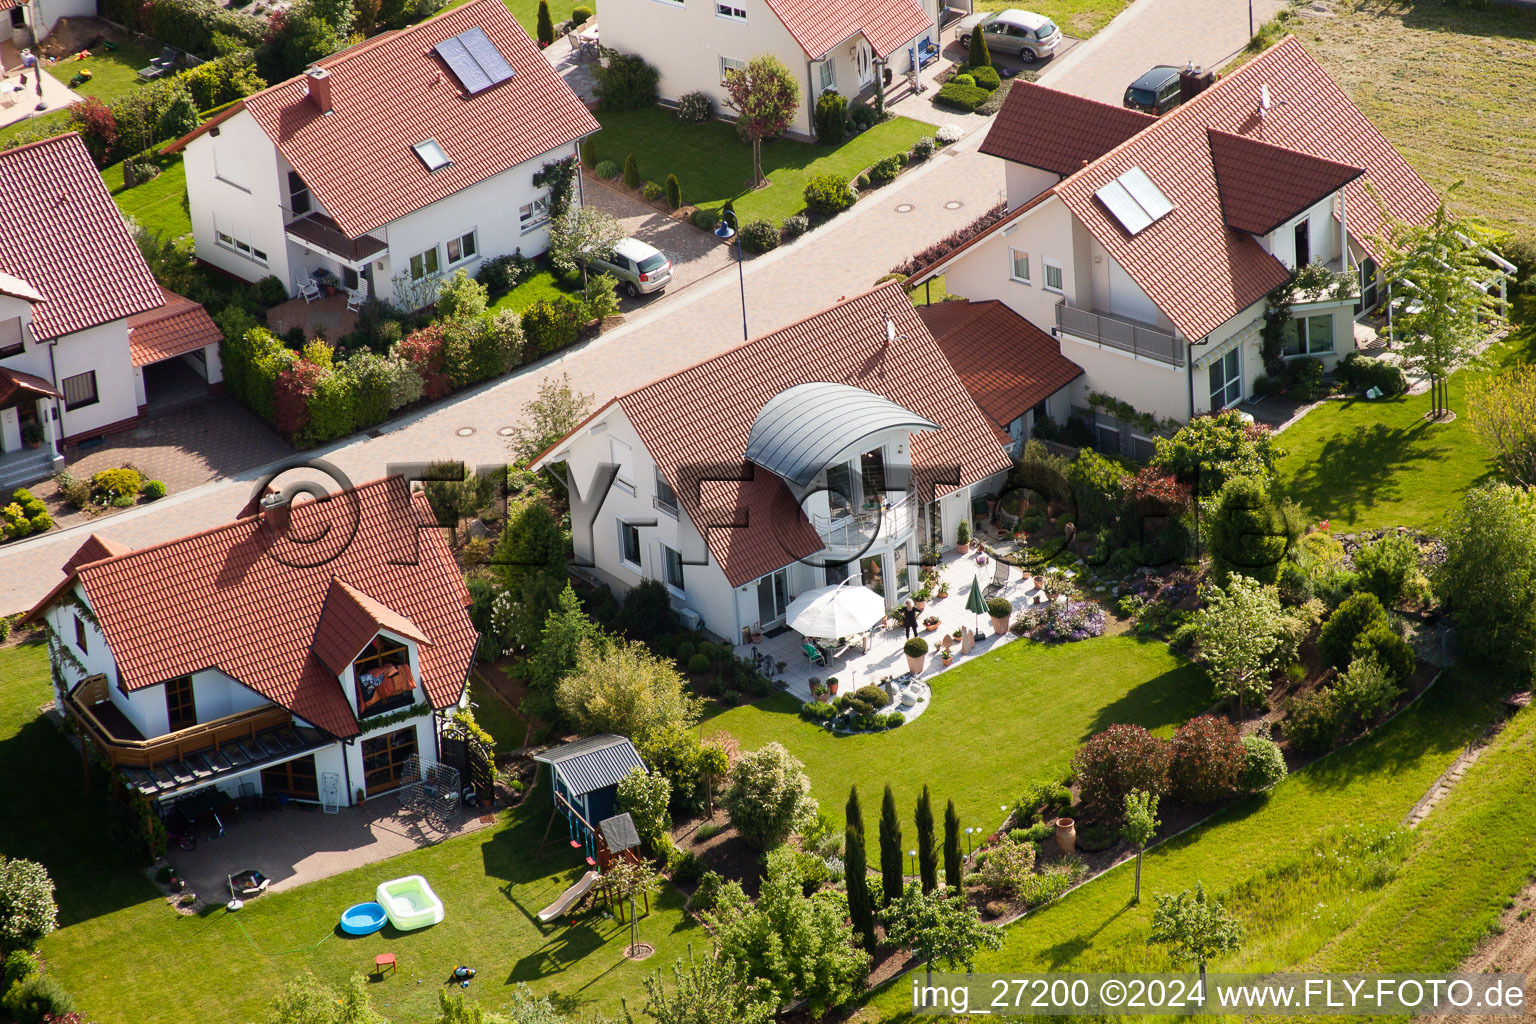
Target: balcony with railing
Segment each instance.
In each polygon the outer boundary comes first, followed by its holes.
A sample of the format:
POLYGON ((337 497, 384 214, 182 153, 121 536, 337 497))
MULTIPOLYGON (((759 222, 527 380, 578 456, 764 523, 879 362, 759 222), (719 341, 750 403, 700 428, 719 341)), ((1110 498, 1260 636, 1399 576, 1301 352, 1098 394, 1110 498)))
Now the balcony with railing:
POLYGON ((899 542, 911 536, 917 524, 920 506, 913 491, 900 492, 885 492, 879 501, 869 500, 860 508, 833 512, 829 515, 811 514, 809 518, 828 550, 856 552, 869 547, 883 547, 889 542, 899 542))
POLYGON ((1058 331, 1088 341, 1174 366, 1185 366, 1185 347, 1183 342, 1173 334, 1146 323, 1104 312, 1075 308, 1062 299, 1056 303, 1056 323, 1058 331))

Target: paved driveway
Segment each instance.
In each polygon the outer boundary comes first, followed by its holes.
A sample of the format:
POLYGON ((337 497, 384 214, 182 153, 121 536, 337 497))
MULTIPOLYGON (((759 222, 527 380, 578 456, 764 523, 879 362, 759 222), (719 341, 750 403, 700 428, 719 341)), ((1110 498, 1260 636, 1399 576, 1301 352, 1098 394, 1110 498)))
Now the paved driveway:
POLYGON ((664 292, 631 299, 621 293, 621 306, 626 316, 657 306, 691 285, 732 267, 734 248, 723 245, 713 235, 677 218, 669 216, 603 183, 592 174, 583 173, 583 199, 589 205, 607 212, 619 221, 626 233, 661 250, 673 263, 673 280, 664 292))

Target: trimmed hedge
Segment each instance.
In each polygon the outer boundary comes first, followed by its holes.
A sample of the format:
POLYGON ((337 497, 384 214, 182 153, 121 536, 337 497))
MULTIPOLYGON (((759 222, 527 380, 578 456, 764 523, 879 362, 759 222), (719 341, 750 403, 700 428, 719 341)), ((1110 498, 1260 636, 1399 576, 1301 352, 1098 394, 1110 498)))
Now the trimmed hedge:
POLYGON ((958 84, 953 81, 942 86, 934 99, 936 103, 969 113, 974 111, 991 95, 988 91, 975 85, 958 84))
POLYGON ((756 254, 765 253, 777 247, 780 242, 780 230, 769 221, 764 219, 757 219, 744 224, 741 229, 741 243, 744 250, 756 254))
POLYGON ((856 197, 850 189, 848 178, 832 172, 816 175, 804 188, 804 197, 807 208, 813 212, 826 216, 832 216, 851 206, 854 202, 856 197))

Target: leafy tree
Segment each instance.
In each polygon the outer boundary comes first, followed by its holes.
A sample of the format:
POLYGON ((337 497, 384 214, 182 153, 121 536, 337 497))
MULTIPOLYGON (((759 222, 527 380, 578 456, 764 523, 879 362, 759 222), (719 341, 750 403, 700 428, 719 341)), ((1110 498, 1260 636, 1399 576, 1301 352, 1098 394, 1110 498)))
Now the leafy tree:
MULTIPOLYGON (((180 245, 172 238, 133 223, 132 231, 136 243, 157 282, 171 290, 184 295, 202 284, 202 273, 190 249, 180 245)), ((236 334, 225 333, 225 338, 240 338, 256 323, 252 321, 236 334)))
POLYGON ((1093 818, 1105 821, 1117 821, 1123 812, 1124 794, 1137 789, 1161 795, 1168 790, 1170 753, 1167 743, 1138 725, 1116 724, 1096 734, 1074 754, 1071 764, 1077 775, 1081 803, 1093 818))
POLYGON ((902 836, 893 791, 888 783, 884 791, 879 829, 880 863, 882 882, 882 900, 888 905, 902 890, 904 882, 902 836))
POLYGON ((1241 943, 1242 931, 1239 922, 1228 913, 1221 902, 1207 895, 1202 881, 1192 890, 1186 890, 1176 895, 1159 893, 1155 897, 1157 905, 1153 914, 1149 942, 1168 946, 1175 963, 1197 963, 1203 992, 1207 962, 1212 958, 1237 951, 1241 943))
POLYGON ((607 635, 582 609, 572 587, 567 583, 554 608, 548 613, 538 642, 533 648, 527 662, 529 673, 529 694, 524 706, 527 713, 550 720, 558 712, 556 693, 559 681, 576 668, 582 645, 589 642, 598 645, 607 641, 607 635))
POLYGON ((1499 375, 1467 383, 1466 403, 1470 423, 1479 440, 1490 450, 1496 463, 1514 481, 1526 487, 1536 486, 1536 366, 1522 363, 1499 375))
POLYGON ((547 0, 539 0, 536 22, 536 38, 541 47, 547 47, 553 43, 554 37, 554 28, 547 0))
POLYGON ((1536 668, 1536 504, 1525 490, 1496 483, 1472 489, 1463 496, 1462 507, 1451 515, 1446 535, 1446 559, 1434 574, 1435 591, 1445 599, 1457 624, 1458 643, 1487 662, 1509 668, 1527 678, 1536 668))
POLYGON ((726 777, 730 771, 729 757, 722 743, 717 740, 701 743, 699 761, 700 771, 703 778, 706 798, 706 816, 712 819, 714 811, 714 795, 718 781, 726 777))
POLYGON ((355 18, 355 10, 353 0, 307 0, 308 10, 334 28, 339 36, 344 37, 351 31, 355 18))
POLYGON ((899 947, 911 949, 924 964, 930 985, 933 962, 938 959, 952 970, 962 967, 973 970, 976 955, 984 949, 998 949, 1001 944, 1001 928, 982 924, 978 913, 961 891, 947 889, 924 893, 917 884, 910 884, 882 913, 888 940, 899 947))
POLYGON ((1273 478, 1278 460, 1285 452, 1278 445, 1272 432, 1263 425, 1244 421, 1237 410, 1226 410, 1214 415, 1196 416, 1170 437, 1157 439, 1152 466, 1170 471, 1183 484, 1194 487, 1197 496, 1210 496, 1219 492, 1226 479, 1239 475, 1256 476, 1267 480, 1273 478))
POLYGON ((165 100, 159 119, 156 138, 161 139, 179 139, 197 128, 199 121, 197 104, 185 86, 178 82, 174 84, 165 100))
POLYGON ((799 86, 793 73, 776 56, 766 54, 751 58, 746 68, 726 71, 727 105, 738 114, 736 126, 739 137, 751 144, 753 152, 753 169, 752 188, 760 188, 767 184, 762 168, 761 147, 763 139, 779 136, 790 127, 799 104, 799 86))
POLYGON ((272 1001, 267 1020, 269 1024, 386 1024, 385 1019, 372 1008, 366 980, 361 974, 353 974, 340 991, 319 981, 310 973, 301 978, 290 980, 281 994, 272 1001))
POLYGON ((734 826, 747 842, 758 849, 778 847, 793 833, 815 821, 818 808, 817 800, 809 796, 811 785, 802 763, 778 742, 770 742, 761 748, 740 756, 732 771, 732 782, 721 800, 734 826))
POLYGON ((989 48, 979 24, 972 32, 969 48, 967 62, 970 67, 983 67, 992 65, 989 48))
POLYGON ((1358 642, 1367 633, 1376 627, 1388 625, 1387 616, 1379 600, 1372 593, 1360 592, 1350 596, 1330 615, 1319 634, 1317 645, 1319 652, 1336 668, 1344 670, 1353 659, 1358 642))
POLYGON ((670 661, 653 655, 644 644, 629 642, 600 643, 588 641, 581 644, 575 669, 557 683, 556 700, 562 714, 585 735, 608 732, 626 736, 640 746, 651 736, 672 725, 690 726, 699 719, 699 701, 685 693, 683 680, 670 661))
POLYGON ((1400 293, 1417 300, 1394 317, 1392 334, 1401 340, 1401 353, 1408 364, 1427 377, 1431 385, 1432 418, 1441 419, 1448 411, 1448 375, 1470 358, 1484 331, 1483 324, 1499 316, 1491 284, 1494 276, 1480 253, 1488 241, 1487 231, 1475 222, 1458 217, 1449 207, 1449 200, 1461 186, 1459 181, 1448 190, 1433 218, 1421 225, 1390 219, 1384 240, 1388 253, 1380 272, 1400 293))
POLYGON ((547 377, 539 384, 538 397, 524 404, 518 418, 519 422, 510 436, 510 450, 517 466, 526 465, 575 428, 591 410, 594 396, 581 393, 572 388, 568 374, 562 374, 560 378, 547 377))
POLYGON ((865 986, 871 957, 855 945, 841 899, 832 894, 804 895, 796 851, 782 845, 768 855, 767 877, 755 906, 723 889, 717 909, 705 918, 715 932, 720 956, 750 977, 767 983, 779 1008, 797 997, 805 999, 810 1016, 818 1018, 853 997, 865 986))
POLYGON ((655 891, 663 886, 663 879, 647 860, 632 861, 617 857, 602 874, 602 885, 611 892, 621 911, 627 908, 630 927, 631 949, 638 946, 638 916, 635 911, 635 898, 655 891))
POLYGON ((486 311, 488 303, 488 292, 485 286, 469 276, 462 267, 452 275, 441 280, 438 286, 434 310, 437 319, 477 318, 486 311))
POLYGON ((1224 588, 1212 588, 1203 607, 1194 615, 1193 624, 1197 645, 1197 659, 1206 666, 1214 680, 1216 699, 1238 699, 1239 721, 1243 719, 1247 696, 1259 696, 1268 691, 1268 666, 1286 634, 1286 622, 1276 590, 1243 575, 1233 575, 1224 588))
POLYGON ((1155 835, 1160 822, 1157 816, 1159 800, 1158 795, 1139 790, 1133 790, 1125 795, 1124 820, 1121 829, 1121 836, 1136 849, 1135 888, 1132 904, 1139 903, 1143 851, 1155 835))
MULTIPOLYGON (((646 978, 644 983, 647 999, 644 1009, 646 1015, 658 1024, 766 1024, 773 1019, 775 1007, 771 998, 762 992, 762 984, 746 976, 739 963, 727 961, 714 950, 701 961, 695 960, 691 944, 686 965, 681 958, 672 967, 672 984, 670 992, 659 969, 646 978)), ((624 1006, 624 1024, 637 1024, 625 1001, 624 1006)))
POLYGON ((669 833, 671 825, 668 809, 671 787, 666 777, 656 769, 633 766, 625 777, 620 780, 617 789, 617 806, 620 811, 629 813, 643 844, 653 855, 662 856, 671 848, 669 833))
POLYGON ((507 519, 493 558, 493 571, 506 596, 504 620, 498 631, 519 646, 531 645, 538 636, 549 614, 558 604, 562 592, 569 586, 565 539, 559 523, 543 498, 532 496, 508 505, 507 519))
POLYGON ((1304 532, 1300 515, 1291 508, 1282 509, 1274 500, 1267 482, 1250 476, 1228 477, 1217 496, 1214 509, 1207 525, 1213 576, 1222 586, 1235 575, 1241 574, 1267 584, 1275 583, 1281 564, 1292 542, 1304 532))
POLYGON ((625 228, 611 215, 591 205, 570 208, 561 216, 550 220, 548 257, 556 267, 567 273, 581 272, 584 284, 587 280, 587 263, 594 259, 608 259, 613 255, 616 244, 626 236, 625 228))
POLYGON ((40 863, 25 859, 10 859, 0 856, 0 949, 30 949, 57 927, 57 906, 54 895, 54 885, 45 867, 40 863))
POLYGON ((937 853, 934 840, 934 819, 929 789, 926 783, 918 800, 915 819, 917 830, 919 872, 923 891, 930 894, 937 886, 937 853))
POLYGON ((863 948, 873 956, 876 947, 875 922, 875 912, 867 878, 867 859, 864 832, 850 824, 845 831, 844 856, 845 877, 850 923, 863 948))
POLYGON ((960 822, 952 798, 947 803, 944 824, 944 844, 943 848, 946 886, 958 890, 962 888, 963 874, 963 862, 960 852, 960 822))

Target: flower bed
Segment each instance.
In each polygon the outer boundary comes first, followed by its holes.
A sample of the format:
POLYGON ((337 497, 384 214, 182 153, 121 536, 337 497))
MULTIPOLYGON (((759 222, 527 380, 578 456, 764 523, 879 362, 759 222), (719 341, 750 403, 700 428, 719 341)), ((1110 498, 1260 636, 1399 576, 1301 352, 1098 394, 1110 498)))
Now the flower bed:
POLYGON ((1089 601, 1069 601, 1065 604, 1053 603, 1026 608, 1015 619, 1011 630, 1017 634, 1040 642, 1051 643, 1075 642, 1103 635, 1105 628, 1104 611, 1096 604, 1089 601))

